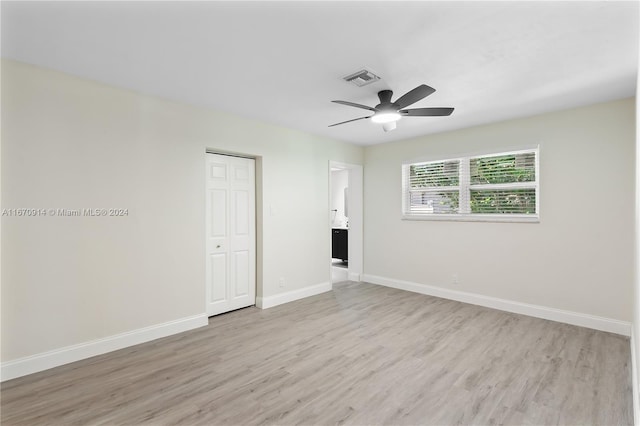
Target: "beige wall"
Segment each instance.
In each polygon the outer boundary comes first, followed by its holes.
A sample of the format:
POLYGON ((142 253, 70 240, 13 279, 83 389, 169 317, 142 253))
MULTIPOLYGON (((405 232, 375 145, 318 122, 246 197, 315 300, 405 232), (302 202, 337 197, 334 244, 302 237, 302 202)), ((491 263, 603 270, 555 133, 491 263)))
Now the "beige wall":
POLYGON ((365 151, 365 274, 435 286, 630 322, 632 315, 632 299, 634 231, 634 142, 635 122, 634 99, 619 101, 398 142, 367 147, 365 151), (401 162, 417 158, 513 149, 536 144, 540 145, 541 223, 505 223, 401 221, 401 162), (453 273, 459 276, 459 285, 452 284, 453 273))
POLYGON ((205 305, 204 222, 204 156, 207 148, 261 156, 263 213, 258 217, 263 229, 263 297, 329 281, 328 183, 329 160, 362 164, 363 150, 359 147, 207 109, 188 106, 105 86, 59 73, 9 61, 2 61, 2 208, 51 208, 118 207, 130 209, 128 217, 2 217, 2 362, 202 313, 205 305), (278 288, 279 277, 285 277, 286 287, 278 288))

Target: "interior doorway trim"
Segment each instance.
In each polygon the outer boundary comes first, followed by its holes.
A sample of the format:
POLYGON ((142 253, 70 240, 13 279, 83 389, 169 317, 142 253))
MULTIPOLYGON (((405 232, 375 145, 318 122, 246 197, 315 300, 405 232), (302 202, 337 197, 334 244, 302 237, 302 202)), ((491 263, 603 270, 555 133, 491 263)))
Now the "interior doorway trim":
MULTIPOLYGON (((363 165, 345 163, 331 160, 329 163, 329 206, 331 206, 331 190, 332 186, 331 177, 331 170, 348 170, 348 195, 347 200, 348 220, 348 279, 351 281, 360 281, 363 271, 363 165)), ((328 208, 328 235, 333 227, 332 221, 331 208, 328 208)), ((331 277, 331 249, 330 247, 328 263, 331 277)))

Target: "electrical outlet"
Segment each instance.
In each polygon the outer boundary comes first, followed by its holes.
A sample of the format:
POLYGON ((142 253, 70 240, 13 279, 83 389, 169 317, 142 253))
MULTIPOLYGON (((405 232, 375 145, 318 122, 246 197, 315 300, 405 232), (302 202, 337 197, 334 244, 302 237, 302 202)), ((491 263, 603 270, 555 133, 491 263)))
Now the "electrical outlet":
POLYGON ((285 287, 285 279, 282 277, 280 277, 279 282, 279 287, 281 288, 285 287))
POLYGON ((452 284, 454 285, 458 285, 459 283, 459 277, 457 273, 453 273, 452 276, 452 284))

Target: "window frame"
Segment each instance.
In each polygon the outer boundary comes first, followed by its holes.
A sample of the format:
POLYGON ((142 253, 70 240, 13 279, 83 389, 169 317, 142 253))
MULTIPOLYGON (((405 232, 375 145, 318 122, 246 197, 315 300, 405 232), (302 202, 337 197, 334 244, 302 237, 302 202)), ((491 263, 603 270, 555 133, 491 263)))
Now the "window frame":
POLYGON ((450 221, 485 222, 507 222, 540 223, 540 169, 539 165, 540 149, 539 144, 515 149, 489 151, 453 156, 439 156, 402 161, 401 191, 402 199, 402 220, 450 221), (460 213, 427 213, 409 212, 410 191, 408 174, 412 165, 434 162, 445 162, 447 161, 459 161, 459 177, 458 181, 459 195, 459 205, 460 213), (493 157, 527 153, 534 153, 535 159, 535 182, 518 182, 503 184, 481 184, 471 185, 470 166, 470 160, 480 157, 493 157), (508 189, 535 189, 536 201, 536 214, 483 214, 470 212, 470 188, 477 189, 493 190, 508 189))

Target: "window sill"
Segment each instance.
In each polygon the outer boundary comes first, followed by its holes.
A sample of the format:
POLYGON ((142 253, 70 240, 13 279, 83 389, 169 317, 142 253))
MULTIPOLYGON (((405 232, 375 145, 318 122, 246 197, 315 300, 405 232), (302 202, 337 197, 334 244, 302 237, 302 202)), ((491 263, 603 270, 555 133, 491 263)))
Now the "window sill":
POLYGON ((534 216, 530 215, 525 216, 519 215, 512 215, 508 216, 504 215, 500 216, 492 215, 470 214, 458 214, 420 215, 410 215, 404 214, 401 220, 432 221, 451 221, 474 222, 496 222, 519 223, 540 223, 540 218, 538 214, 534 216))

